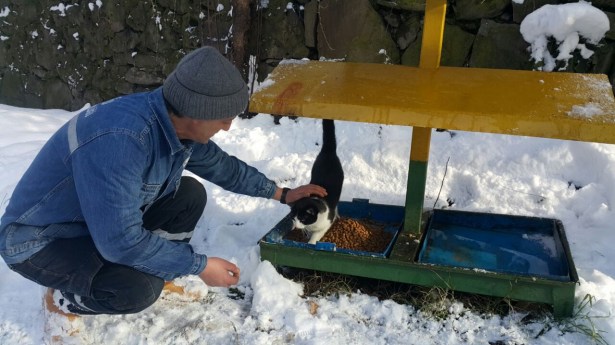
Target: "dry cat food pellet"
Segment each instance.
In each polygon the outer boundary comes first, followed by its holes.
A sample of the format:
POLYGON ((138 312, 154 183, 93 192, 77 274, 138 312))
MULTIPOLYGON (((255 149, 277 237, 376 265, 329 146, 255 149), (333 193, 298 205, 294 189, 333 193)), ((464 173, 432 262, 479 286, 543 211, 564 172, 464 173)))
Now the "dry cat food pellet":
MULTIPOLYGON (((384 224, 379 223, 368 219, 362 219, 358 220, 345 217, 340 217, 334 223, 330 229, 319 242, 328 242, 335 243, 337 247, 356 251, 379 252, 383 252, 392 239, 392 234, 384 230, 384 224)), ((300 242, 306 242, 310 239, 300 230, 295 228, 285 236, 285 239, 300 242)))

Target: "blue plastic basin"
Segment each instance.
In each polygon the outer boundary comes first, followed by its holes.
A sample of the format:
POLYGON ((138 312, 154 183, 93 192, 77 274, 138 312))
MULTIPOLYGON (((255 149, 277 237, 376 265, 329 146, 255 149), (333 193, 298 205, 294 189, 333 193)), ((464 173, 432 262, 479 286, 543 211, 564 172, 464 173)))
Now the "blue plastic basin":
POLYGON ((494 272, 539 277, 561 281, 571 281, 570 271, 571 259, 562 223, 556 219, 518 216, 446 210, 434 210, 428 222, 417 261, 421 263, 449 266, 494 272))
POLYGON ((336 251, 334 252, 356 255, 363 255, 375 257, 387 257, 391 251, 401 227, 404 216, 404 208, 401 206, 396 206, 376 204, 369 203, 368 199, 353 199, 352 202, 341 201, 338 205, 338 212, 340 216, 359 220, 364 219, 376 221, 385 225, 384 230, 392 234, 392 239, 383 252, 373 252, 353 250, 342 248, 338 248, 335 243, 325 242, 317 242, 315 245, 286 239, 284 237, 294 228, 290 214, 285 217, 270 231, 265 235, 261 241, 292 247, 325 251, 336 251))

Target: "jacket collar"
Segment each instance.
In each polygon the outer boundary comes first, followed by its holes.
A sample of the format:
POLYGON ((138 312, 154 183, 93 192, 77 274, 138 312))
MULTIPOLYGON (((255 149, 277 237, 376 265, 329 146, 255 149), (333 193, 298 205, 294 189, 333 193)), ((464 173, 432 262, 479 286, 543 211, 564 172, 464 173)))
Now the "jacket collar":
POLYGON ((177 135, 173 126, 163 98, 162 87, 160 87, 152 91, 148 96, 148 102, 155 115, 158 122, 171 149, 171 153, 175 154, 186 149, 185 145, 181 143, 177 135))

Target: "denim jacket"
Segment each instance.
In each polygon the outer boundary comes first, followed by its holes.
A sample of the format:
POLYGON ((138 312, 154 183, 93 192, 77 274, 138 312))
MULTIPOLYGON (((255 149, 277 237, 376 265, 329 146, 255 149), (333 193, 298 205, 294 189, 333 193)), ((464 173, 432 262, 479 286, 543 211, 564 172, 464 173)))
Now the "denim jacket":
POLYGON ((206 256, 194 252, 190 244, 173 242, 156 235, 142 227, 143 210, 160 198, 176 190, 184 168, 228 191, 271 199, 276 189, 275 183, 242 161, 224 152, 211 139, 207 144, 179 141, 166 110, 161 88, 153 91, 120 97, 97 105, 81 112, 59 129, 43 147, 17 185, 0 222, 0 254, 8 265, 22 262, 55 239, 90 235, 102 256, 109 261, 133 267, 141 271, 169 280, 182 275, 200 273, 206 265, 206 256))

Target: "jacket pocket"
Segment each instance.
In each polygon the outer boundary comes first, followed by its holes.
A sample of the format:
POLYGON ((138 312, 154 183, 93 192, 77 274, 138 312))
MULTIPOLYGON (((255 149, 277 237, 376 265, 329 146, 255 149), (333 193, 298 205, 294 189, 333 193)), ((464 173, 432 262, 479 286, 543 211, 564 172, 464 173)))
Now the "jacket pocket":
POLYGON ((144 183, 141 188, 141 195, 140 195, 142 202, 143 205, 147 205, 152 203, 157 197, 159 193, 161 188, 161 184, 146 184, 144 183))
POLYGON ((63 223, 51 224, 44 227, 40 227, 38 231, 36 232, 37 238, 72 238, 90 235, 88 231, 87 226, 84 222, 72 222, 70 223, 63 223))
POLYGON ((59 232, 63 230, 64 226, 64 224, 51 224, 51 225, 40 227, 36 230, 36 237, 39 238, 43 237, 52 238, 59 232))

